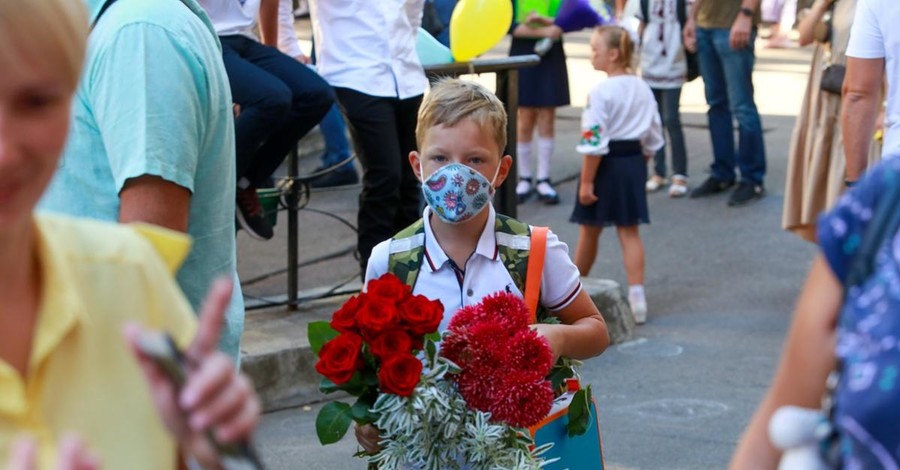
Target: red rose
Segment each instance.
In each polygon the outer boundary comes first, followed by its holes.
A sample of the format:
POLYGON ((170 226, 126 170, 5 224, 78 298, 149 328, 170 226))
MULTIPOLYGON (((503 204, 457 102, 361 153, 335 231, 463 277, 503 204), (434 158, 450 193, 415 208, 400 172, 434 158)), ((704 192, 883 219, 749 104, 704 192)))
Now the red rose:
POLYGON ((396 304, 392 301, 386 299, 371 297, 368 296, 362 307, 357 312, 357 324, 361 331, 364 338, 368 340, 373 339, 383 332, 390 330, 398 325, 400 317, 396 304))
POLYGON ((338 310, 334 312, 330 325, 334 329, 343 333, 358 333, 357 320, 357 313, 364 303, 362 297, 353 296, 344 303, 338 310))
POLYGON ((410 395, 415 387, 419 382, 423 366, 419 359, 410 354, 398 354, 389 357, 384 360, 378 373, 379 385, 382 392, 389 393, 405 397, 410 395))
POLYGON ((400 354, 409 354, 412 350, 412 340, 406 332, 399 330, 391 330, 381 334, 369 344, 370 349, 375 356, 380 359, 384 359, 390 356, 400 354))
POLYGON ((402 323, 413 335, 426 335, 435 332, 440 324, 443 316, 443 305, 438 301, 429 299, 420 295, 416 295, 411 297, 400 305, 400 315, 402 323))
POLYGON ((411 290, 409 286, 404 283, 396 276, 390 273, 387 273, 376 279, 369 282, 366 287, 366 293, 371 296, 386 299, 390 299, 396 302, 401 301, 411 294, 411 290))
POLYGON ((361 369, 364 364, 361 352, 363 340, 358 334, 344 333, 324 344, 319 353, 319 359, 314 367, 322 375, 339 385, 345 383, 350 380, 356 371, 361 369))

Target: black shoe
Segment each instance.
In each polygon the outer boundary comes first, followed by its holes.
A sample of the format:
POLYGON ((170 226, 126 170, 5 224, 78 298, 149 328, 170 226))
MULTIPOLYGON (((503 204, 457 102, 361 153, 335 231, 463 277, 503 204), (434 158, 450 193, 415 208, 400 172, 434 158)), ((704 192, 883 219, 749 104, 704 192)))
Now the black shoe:
POLYGON ((312 179, 310 183, 310 187, 315 188, 325 188, 343 186, 354 185, 359 183, 359 178, 355 170, 334 170, 312 179))
POLYGON ((538 196, 539 200, 548 205, 557 205, 560 201, 558 194, 551 184, 549 179, 542 179, 536 181, 535 190, 538 196), (548 192, 541 192, 540 187, 541 183, 545 183, 549 187, 550 191, 548 192))
POLYGON ((697 198, 704 197, 720 193, 731 187, 735 183, 720 180, 710 176, 708 179, 690 193, 690 198, 697 198))
POLYGON ((739 206, 747 204, 763 197, 765 192, 763 185, 750 182, 741 181, 738 185, 737 189, 733 192, 728 202, 728 206, 739 206))
POLYGON ((274 234, 273 229, 265 217, 265 214, 259 200, 256 189, 252 187, 244 189, 238 188, 236 192, 236 208, 235 213, 239 226, 243 229, 251 236, 257 239, 264 240, 268 240, 272 238, 274 234))

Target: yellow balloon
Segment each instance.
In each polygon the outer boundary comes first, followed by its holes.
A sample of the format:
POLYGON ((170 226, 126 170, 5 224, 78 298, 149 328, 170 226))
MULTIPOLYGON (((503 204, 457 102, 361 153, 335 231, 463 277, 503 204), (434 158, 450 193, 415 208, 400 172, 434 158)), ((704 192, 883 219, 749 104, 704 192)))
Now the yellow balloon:
POLYGON ((507 33, 512 20, 512 2, 508 0, 461 0, 457 4, 452 13, 450 24, 450 39, 451 51, 455 60, 460 61, 467 61, 489 50, 497 44, 507 33))

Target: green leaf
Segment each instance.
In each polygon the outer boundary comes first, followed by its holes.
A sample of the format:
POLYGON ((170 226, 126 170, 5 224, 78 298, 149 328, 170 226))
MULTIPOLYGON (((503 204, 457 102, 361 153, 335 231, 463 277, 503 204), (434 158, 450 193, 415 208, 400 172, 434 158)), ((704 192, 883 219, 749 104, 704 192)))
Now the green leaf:
POLYGON ((324 406, 319 412, 316 419, 316 432, 321 444, 325 445, 337 442, 345 435, 351 423, 352 414, 350 406, 345 403, 339 402, 333 402, 324 406))
POLYGON ((441 339, 441 334, 436 331, 431 333, 424 336, 424 340, 426 341, 439 342, 441 339))
POLYGON ((360 397, 354 404, 351 409, 352 417, 357 423, 366 424, 374 423, 379 416, 369 411, 373 407, 373 403, 365 397, 360 397))
POLYGON ((565 391, 565 379, 575 377, 575 372, 572 366, 567 362, 565 358, 560 358, 554 366, 552 367, 550 372, 547 377, 547 380, 549 380, 554 391, 559 394, 565 391))
POLYGON ((330 326, 329 322, 321 321, 317 321, 315 322, 311 322, 308 326, 308 339, 313 352, 318 355, 323 345, 340 334, 330 326))
POLYGON ((319 387, 320 391, 326 394, 332 393, 338 391, 342 389, 342 387, 336 384, 331 380, 327 378, 323 378, 320 383, 319 387))
POLYGON ((435 364, 435 358, 437 354, 437 350, 435 342, 431 340, 426 339, 425 344, 426 356, 429 364, 435 364))
POLYGON ((590 406, 591 402, 591 388, 589 386, 576 392, 570 405, 568 411, 568 416, 567 431, 570 438, 578 435, 582 435, 590 428, 592 415, 590 406))

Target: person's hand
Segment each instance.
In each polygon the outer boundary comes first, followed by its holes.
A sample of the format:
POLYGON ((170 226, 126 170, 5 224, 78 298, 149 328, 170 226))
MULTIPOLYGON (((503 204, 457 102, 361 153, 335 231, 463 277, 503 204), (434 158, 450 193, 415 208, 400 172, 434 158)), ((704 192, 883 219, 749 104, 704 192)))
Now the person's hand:
POLYGON ((554 24, 550 24, 552 25, 547 26, 545 30, 547 38, 554 40, 558 40, 563 34, 563 30, 558 26, 554 24))
POLYGON ((566 327, 566 325, 538 323, 530 326, 534 330, 547 341, 553 354, 554 364, 559 357, 562 343, 564 340, 560 334, 560 329, 566 327))
POLYGON ((531 26, 542 27, 554 25, 554 21, 553 18, 547 17, 539 14, 533 10, 527 14, 525 19, 525 23, 531 25, 531 26))
POLYGON ((363 425, 355 424, 355 435, 359 444, 367 453, 372 455, 376 454, 381 450, 380 441, 380 432, 374 425, 368 424, 363 425))
POLYGON ((591 181, 591 183, 581 183, 579 187, 578 199, 581 204, 586 206, 591 205, 597 202, 598 200, 597 196, 594 193, 594 185, 591 181))
POLYGON ((135 324, 126 325, 124 334, 139 362, 150 389, 152 397, 164 423, 182 448, 195 458, 204 468, 216 468, 219 464, 218 454, 206 435, 209 430, 222 444, 245 442, 249 440, 260 418, 260 404, 248 379, 237 372, 233 361, 225 354, 216 350, 226 310, 230 302, 233 285, 231 279, 223 279, 214 283, 201 311, 197 336, 184 354, 189 365, 185 385, 179 392, 171 381, 153 361, 142 354, 136 343, 143 329, 135 324))
POLYGON ((689 18, 686 23, 683 29, 682 35, 683 45, 689 52, 696 53, 697 51, 696 24, 695 20, 693 18, 689 18))
POLYGON ((734 22, 730 32, 730 47, 734 50, 739 50, 749 46, 752 47, 749 43, 752 27, 752 18, 740 13, 734 22))
POLYGON ((233 103, 233 117, 236 118, 240 115, 241 111, 241 106, 237 103, 233 103))
POLYGON ((308 56, 302 53, 299 54, 299 55, 295 57, 296 60, 301 63, 307 65, 311 64, 312 61, 310 56, 308 56))
MULTIPOLYGON (((58 452, 56 470, 97 470, 101 468, 99 460, 87 450, 83 441, 75 435, 67 434, 61 441, 58 452)), ((20 437, 15 440, 10 449, 9 458, 5 467, 8 470, 34 470, 38 469, 37 458, 38 451, 36 442, 30 437, 20 437)))

